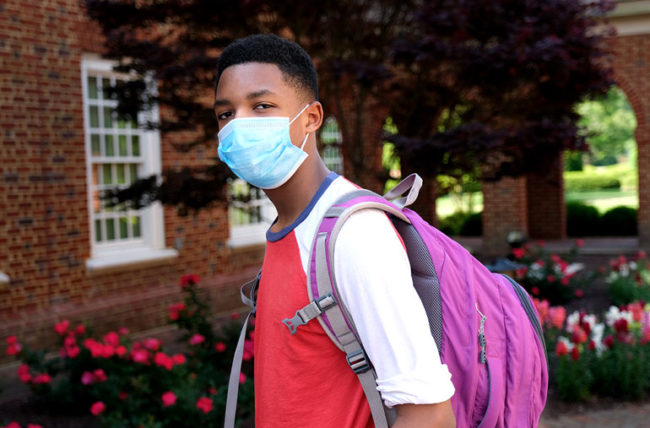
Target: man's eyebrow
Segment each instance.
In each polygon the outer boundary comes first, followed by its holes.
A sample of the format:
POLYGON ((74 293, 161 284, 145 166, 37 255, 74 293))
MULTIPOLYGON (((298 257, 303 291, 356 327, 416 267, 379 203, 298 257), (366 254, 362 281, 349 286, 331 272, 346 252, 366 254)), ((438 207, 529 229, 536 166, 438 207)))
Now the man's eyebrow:
MULTIPOLYGON (((273 95, 277 95, 277 94, 267 89, 262 89, 257 91, 252 92, 246 95, 246 98, 249 100, 261 97, 262 96, 273 95)), ((230 100, 224 99, 216 99, 214 103, 214 108, 223 106, 231 104, 230 100)))

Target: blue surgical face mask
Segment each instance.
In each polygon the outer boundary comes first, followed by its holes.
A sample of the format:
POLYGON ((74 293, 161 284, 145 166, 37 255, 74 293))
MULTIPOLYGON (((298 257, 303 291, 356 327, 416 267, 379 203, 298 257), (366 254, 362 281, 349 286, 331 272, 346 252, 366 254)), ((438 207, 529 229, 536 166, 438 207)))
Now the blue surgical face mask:
POLYGON ((300 148, 292 144, 289 130, 290 126, 305 110, 309 105, 308 103, 291 121, 286 117, 241 118, 232 120, 218 132, 219 143, 218 148, 219 158, 239 177, 254 186, 264 189, 274 189, 286 183, 293 175, 304 161, 308 155, 303 149, 308 137, 309 132, 305 137, 300 148))

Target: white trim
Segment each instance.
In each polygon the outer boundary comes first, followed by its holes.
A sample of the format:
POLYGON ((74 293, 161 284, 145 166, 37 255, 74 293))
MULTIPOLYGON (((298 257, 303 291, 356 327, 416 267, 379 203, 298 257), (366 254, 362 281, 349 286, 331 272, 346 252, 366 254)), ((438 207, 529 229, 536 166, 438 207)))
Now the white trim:
POLYGON ((0 271, 0 284, 6 284, 10 283, 10 277, 4 273, 5 272, 0 271))
POLYGON ((615 9, 608 14, 609 23, 615 27, 619 36, 650 34, 650 0, 631 0, 623 1, 619 0, 615 9))
MULTIPOLYGON (((81 68, 83 107, 85 139, 87 192, 91 254, 91 258, 87 260, 87 268, 93 271, 102 270, 108 267, 121 266, 177 256, 177 251, 165 249, 163 208, 160 203, 155 203, 140 210, 134 211, 134 215, 140 215, 140 237, 131 237, 130 239, 96 243, 95 217, 102 218, 102 213, 94 214, 93 186, 93 165, 99 165, 103 163, 128 163, 138 164, 138 176, 156 175, 160 181, 162 167, 161 156, 161 139, 158 131, 139 129, 135 131, 128 127, 125 131, 127 135, 136 134, 140 136, 140 155, 122 156, 116 157, 92 156, 91 134, 103 135, 108 128, 101 127, 97 129, 90 127, 89 105, 96 105, 89 97, 88 82, 89 74, 115 79, 129 79, 130 75, 114 72, 115 61, 105 60, 94 54, 82 55, 81 68), (128 254, 127 261, 121 254, 128 254)), ((155 105, 150 111, 139 113, 138 123, 157 122, 159 117, 159 110, 155 105)), ((154 95, 157 91, 155 80, 150 76, 147 80, 154 95)), ((99 110, 100 124, 104 113, 99 110)), ((106 101, 99 100, 99 106, 105 105, 106 101)), ((104 144, 103 137, 100 144, 104 144)))
POLYGON ((178 251, 174 249, 154 249, 143 247, 139 248, 102 253, 101 257, 94 257, 86 260, 86 267, 89 272, 101 272, 115 268, 135 267, 144 264, 163 262, 174 259, 178 257, 178 251))

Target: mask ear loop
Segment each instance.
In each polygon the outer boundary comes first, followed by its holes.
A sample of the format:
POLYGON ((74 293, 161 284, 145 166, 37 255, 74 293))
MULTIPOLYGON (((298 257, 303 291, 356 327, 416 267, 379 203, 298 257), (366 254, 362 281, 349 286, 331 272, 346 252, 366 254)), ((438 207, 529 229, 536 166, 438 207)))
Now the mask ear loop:
MULTIPOLYGON (((310 103, 309 103, 305 105, 289 123, 290 126, 307 108, 312 104, 310 103)), ((306 143, 309 135, 311 133, 307 133, 300 147, 301 150, 303 150, 306 143)))

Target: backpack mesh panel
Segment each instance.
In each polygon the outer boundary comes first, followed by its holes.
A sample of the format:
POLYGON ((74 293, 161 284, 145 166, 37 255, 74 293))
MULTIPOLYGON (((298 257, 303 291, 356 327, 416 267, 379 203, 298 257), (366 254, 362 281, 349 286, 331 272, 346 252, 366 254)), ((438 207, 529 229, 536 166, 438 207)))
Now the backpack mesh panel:
POLYGON ((433 262, 424 242, 413 226, 391 216, 394 225, 405 244, 411 268, 411 272, 414 286, 422 302, 428 318, 431 332, 441 355, 443 347, 442 338, 442 316, 440 286, 433 262))

